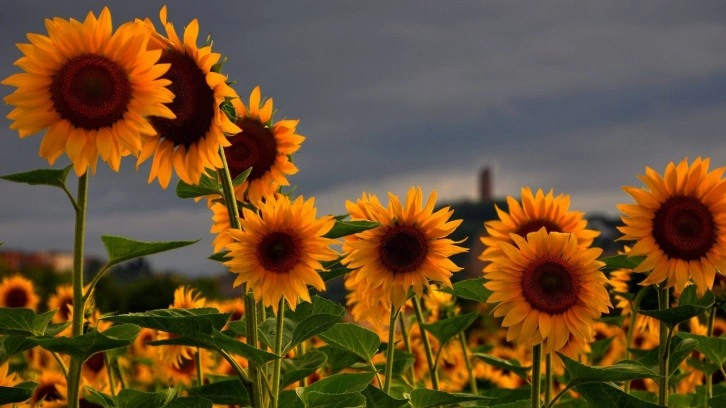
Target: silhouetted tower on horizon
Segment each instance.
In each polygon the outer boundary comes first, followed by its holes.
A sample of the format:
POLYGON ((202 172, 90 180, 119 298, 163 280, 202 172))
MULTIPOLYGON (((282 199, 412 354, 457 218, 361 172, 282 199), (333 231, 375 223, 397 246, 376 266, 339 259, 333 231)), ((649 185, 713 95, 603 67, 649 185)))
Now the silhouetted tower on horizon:
POLYGON ((491 168, 487 166, 482 168, 479 174, 479 198, 481 202, 490 202, 492 199, 492 173, 491 168))

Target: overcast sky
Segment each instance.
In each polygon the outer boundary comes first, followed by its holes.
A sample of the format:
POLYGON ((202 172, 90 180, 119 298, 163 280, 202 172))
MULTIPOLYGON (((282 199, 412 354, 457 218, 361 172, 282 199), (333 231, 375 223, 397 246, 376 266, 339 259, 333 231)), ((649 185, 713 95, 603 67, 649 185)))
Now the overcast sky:
MULTIPOLYGON (((193 18, 199 18, 200 33, 214 36, 214 50, 230 57, 224 69, 244 99, 255 85, 260 85, 264 96, 273 96, 279 117, 300 118, 299 132, 308 138, 294 159, 301 171, 290 179, 306 197, 314 195, 321 213, 343 213, 345 200, 358 198, 363 191, 384 195, 389 190, 403 195, 410 185, 421 185, 426 193, 436 188, 442 201, 477 197, 477 173, 483 165, 494 169, 494 192, 496 196, 517 195, 523 185, 571 194, 573 210, 617 214, 616 203, 631 201, 619 187, 638 184, 646 164, 662 172, 667 162, 709 155, 716 166, 726 166, 726 1, 590 1, 506 1, 309 1, 301 2, 169 1, 169 16, 179 30, 193 18)), ((194 246, 149 259, 155 269, 173 268, 189 274, 222 272, 220 265, 205 259, 211 252, 210 215, 204 204, 176 198, 173 184, 166 190, 146 183, 150 161, 136 173, 133 158, 125 158, 117 175, 104 164, 90 181, 87 252, 104 255, 98 236, 105 234, 148 240, 203 239, 194 246)), ((0 239, 7 248, 72 250, 73 211, 60 190, 0 182, 0 239)), ((108 2, 5 0, 0 18, 0 78, 20 71, 11 64, 21 55, 14 43, 26 42, 26 32, 46 33, 43 19, 56 17, 83 19, 89 10, 97 13, 108 3, 115 26, 134 17, 151 17, 158 22, 159 1, 112 1, 108 2)), ((0 175, 48 166, 37 154, 41 135, 20 140, 5 117, 11 108, 2 104, 0 175)), ((64 156, 55 165, 60 168, 69 163, 64 156)), ((1 86, 3 97, 15 88, 1 86)))

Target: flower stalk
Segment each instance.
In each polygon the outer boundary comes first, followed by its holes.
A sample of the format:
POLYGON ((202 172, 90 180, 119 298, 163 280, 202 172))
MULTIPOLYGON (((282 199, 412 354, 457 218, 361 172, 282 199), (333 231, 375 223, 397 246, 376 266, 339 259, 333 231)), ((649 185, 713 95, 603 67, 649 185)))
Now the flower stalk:
POLYGON ((541 372, 541 342, 540 344, 534 345, 532 351, 532 371, 531 394, 531 408, 540 408, 541 406, 540 394, 541 372))
MULTIPOLYGON (((280 357, 282 353, 282 348, 284 323, 285 297, 280 299, 278 308, 276 329, 275 346, 274 353, 280 357)), ((281 365, 282 358, 278 358, 274 360, 272 386, 272 408, 278 408, 279 400, 281 365)))
POLYGON ((551 402, 552 398, 552 392, 554 385, 553 371, 552 360, 552 353, 547 353, 545 357, 545 392, 544 401, 545 407, 551 402))
MULTIPOLYGON (((660 377, 659 390, 659 404, 666 406, 668 405, 668 399, 669 367, 669 355, 671 331, 666 325, 661 322, 659 326, 660 327, 659 356, 659 373, 660 377)), ((658 292, 659 310, 664 310, 668 308, 669 304, 669 292, 665 282, 658 285, 658 292)))
POLYGON ((388 340, 386 352, 386 358, 385 375, 383 389, 384 393, 389 393, 392 381, 393 365, 395 342, 396 321, 399 313, 399 309, 392 306, 390 314, 389 327, 388 340))
POLYGON ((434 359, 431 345, 428 336, 428 334, 424 327, 425 320, 424 319, 420 300, 416 295, 412 299, 415 315, 419 325, 422 341, 423 342, 433 388, 438 391, 440 387, 436 363, 434 359))

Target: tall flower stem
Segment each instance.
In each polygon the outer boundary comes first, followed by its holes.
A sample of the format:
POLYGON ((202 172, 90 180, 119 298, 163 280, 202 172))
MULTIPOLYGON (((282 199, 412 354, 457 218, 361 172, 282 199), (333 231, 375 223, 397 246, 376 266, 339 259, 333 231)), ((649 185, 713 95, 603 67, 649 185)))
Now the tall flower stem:
POLYGON ((425 322, 423 317, 423 313, 420 301, 416 295, 412 299, 415 315, 419 325, 421 336, 423 342, 431 379, 434 390, 439 390, 440 388, 437 368, 434 360, 431 346, 427 332, 423 326, 425 322))
MULTIPOLYGON (((659 345, 660 349, 659 354, 659 373, 660 377, 659 390, 659 404, 666 406, 668 405, 669 361, 670 336, 671 332, 662 321, 659 325, 660 327, 660 337, 659 345)), ((669 304, 669 292, 665 282, 658 285, 658 292, 659 310, 664 310, 668 308, 669 304)))
POLYGON ((386 352, 386 360, 385 375, 383 389, 384 393, 389 393, 392 381, 393 365, 395 342, 396 321, 398 316, 399 309, 392 306, 390 314, 388 340, 386 352))
POLYGON ((538 345, 533 346, 532 353, 532 372, 531 395, 531 408, 540 408, 541 406, 540 394, 541 372, 541 344, 536 344, 538 345))
MULTIPOLYGON (((713 336, 714 325, 718 308, 715 305, 710 311, 708 317, 707 329, 706 336, 709 337, 713 336)), ((705 373, 706 379, 706 390, 707 394, 706 405, 708 399, 713 398, 713 381, 712 374, 705 373)))
POLYGON ((549 404, 552 399, 552 392, 554 385, 553 371, 552 360, 552 353, 547 353, 545 357, 545 396, 544 400, 545 406, 549 404))
MULTIPOLYGON (((282 348, 284 324, 284 314, 285 300, 283 296, 280 300, 278 308, 276 329, 275 348, 274 353, 280 357, 282 353, 282 348)), ((274 361, 272 387, 272 408, 278 408, 279 398, 281 367, 282 358, 279 358, 274 361)))
MULTIPOLYGON (((221 182, 224 201, 227 208, 230 222, 230 227, 234 229, 240 229, 239 212, 236 199, 234 192, 234 187, 223 147, 220 147, 219 153, 223 166, 218 172, 221 182)), ((246 326, 246 337, 247 343, 258 348, 256 309, 256 303, 251 293, 248 293, 245 283, 242 288, 246 311, 252 311, 252 313, 247 312, 245 316, 246 326)), ((258 367, 253 361, 249 361, 248 371, 253 387, 252 403, 254 407, 261 407, 260 398, 262 390, 259 374, 258 367)))
MULTIPOLYGON (((73 312, 72 325, 72 336, 77 337, 83 334, 84 311, 83 292, 84 241, 88 186, 88 171, 78 178, 78 192, 74 207, 76 212, 75 223, 73 263, 72 283, 73 295, 73 301, 72 308, 73 312)), ((67 381, 68 388, 67 388, 69 408, 79 408, 79 392, 81 376, 81 371, 83 363, 82 358, 73 356, 70 364, 67 381)))
POLYGON ((474 377, 473 366, 471 360, 469 356, 469 348, 466 341, 466 337, 464 331, 460 331, 458 336, 460 344, 461 345, 464 358, 469 377, 471 393, 478 395, 478 389, 475 376, 474 377))
MULTIPOLYGON (((625 358, 632 359, 632 353, 630 352, 633 336, 635 332, 635 328, 638 311, 640 307, 642 300, 648 292, 649 287, 644 287, 639 290, 635 298, 631 303, 631 313, 629 321, 628 329, 626 335, 626 354, 625 358)), ((631 381, 626 381, 624 385, 624 392, 629 393, 630 389, 631 381)))
POLYGON ((200 388, 204 385, 204 377, 202 363, 201 348, 197 347, 197 351, 194 358, 195 358, 195 362, 197 379, 197 383, 200 388))

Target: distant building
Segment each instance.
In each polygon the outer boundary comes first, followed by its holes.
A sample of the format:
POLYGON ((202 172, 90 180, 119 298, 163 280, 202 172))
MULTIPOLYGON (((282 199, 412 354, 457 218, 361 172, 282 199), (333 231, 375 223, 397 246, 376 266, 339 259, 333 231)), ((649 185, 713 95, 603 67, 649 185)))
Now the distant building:
MULTIPOLYGON (((9 271, 22 271, 32 269, 49 269, 58 273, 63 273, 72 271, 73 267, 73 255, 71 252, 59 251, 32 251, 10 250, 4 250, 0 252, 0 267, 9 271)), ((87 264, 94 258, 86 258, 85 263, 87 264)))

